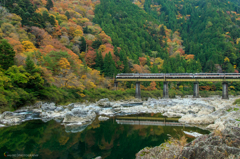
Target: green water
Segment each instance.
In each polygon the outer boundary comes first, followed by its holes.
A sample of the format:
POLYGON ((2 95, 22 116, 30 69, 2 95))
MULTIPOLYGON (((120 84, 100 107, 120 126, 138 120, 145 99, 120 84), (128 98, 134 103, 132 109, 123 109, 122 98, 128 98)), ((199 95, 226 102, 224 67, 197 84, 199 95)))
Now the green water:
POLYGON ((96 120, 83 131, 76 133, 67 133, 64 126, 52 120, 46 123, 45 123, 40 120, 29 121, 17 126, 15 126, 0 128, 0 158, 23 158, 21 157, 4 157, 4 152, 8 152, 8 154, 34 154, 39 155, 31 158, 52 159, 69 159, 73 158, 84 159, 90 159, 94 157, 100 156, 107 159, 130 159, 135 158, 135 155, 138 151, 147 146, 155 146, 159 145, 169 138, 168 137, 167 133, 175 137, 182 136, 183 134, 182 130, 198 132, 204 134, 210 133, 207 131, 196 128, 185 128, 177 126, 156 126, 134 125, 125 125, 117 124, 114 118, 107 121, 101 122, 96 120))

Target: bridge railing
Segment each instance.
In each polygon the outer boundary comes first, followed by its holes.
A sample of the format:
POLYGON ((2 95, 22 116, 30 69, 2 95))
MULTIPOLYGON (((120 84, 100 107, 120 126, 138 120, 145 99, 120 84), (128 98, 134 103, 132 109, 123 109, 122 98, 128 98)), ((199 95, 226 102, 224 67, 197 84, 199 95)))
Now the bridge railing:
POLYGON ((240 73, 193 73, 195 74, 191 73, 120 73, 119 75, 118 73, 116 77, 117 79, 122 78, 197 78, 195 79, 202 78, 220 78, 224 79, 225 78, 240 78, 240 73))

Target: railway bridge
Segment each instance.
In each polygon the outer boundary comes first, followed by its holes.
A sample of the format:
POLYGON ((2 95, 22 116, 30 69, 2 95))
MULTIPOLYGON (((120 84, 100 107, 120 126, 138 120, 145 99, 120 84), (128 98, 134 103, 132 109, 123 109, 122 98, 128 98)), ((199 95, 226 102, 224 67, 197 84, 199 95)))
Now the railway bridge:
POLYGON ((118 82, 125 81, 135 81, 136 83, 136 90, 135 97, 137 98, 141 98, 141 95, 140 82, 147 81, 161 81, 164 83, 163 86, 163 98, 169 98, 168 91, 168 82, 172 82, 176 81, 181 82, 194 82, 194 90, 193 97, 198 99, 199 95, 199 82, 201 81, 222 82, 222 99, 229 99, 228 94, 228 82, 231 82, 236 81, 234 82, 240 81, 240 73, 194 73, 196 74, 190 73, 121 73, 116 76, 114 84, 116 90, 118 86, 118 82))

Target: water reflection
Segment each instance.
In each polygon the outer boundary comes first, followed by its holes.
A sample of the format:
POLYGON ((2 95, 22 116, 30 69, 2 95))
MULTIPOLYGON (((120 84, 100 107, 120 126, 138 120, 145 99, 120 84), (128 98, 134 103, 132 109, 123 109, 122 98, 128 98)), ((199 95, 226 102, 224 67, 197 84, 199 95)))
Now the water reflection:
POLYGON ((0 158, 3 158, 4 151, 10 154, 37 154, 40 156, 32 158, 41 158, 45 159, 49 158, 54 159, 69 159, 73 158, 88 159, 98 156, 102 156, 102 158, 111 159, 128 159, 135 158, 135 154, 141 149, 147 146, 155 146, 160 144, 168 138, 168 134, 173 136, 184 135, 182 130, 190 131, 190 130, 202 133, 207 133, 209 132, 196 128, 184 128, 180 126, 171 126, 149 125, 134 125, 118 124, 114 118, 111 118, 110 120, 102 122, 96 120, 86 127, 74 126, 65 127, 53 120, 45 123, 40 120, 28 121, 20 125, 4 128, 0 128, 0 158))

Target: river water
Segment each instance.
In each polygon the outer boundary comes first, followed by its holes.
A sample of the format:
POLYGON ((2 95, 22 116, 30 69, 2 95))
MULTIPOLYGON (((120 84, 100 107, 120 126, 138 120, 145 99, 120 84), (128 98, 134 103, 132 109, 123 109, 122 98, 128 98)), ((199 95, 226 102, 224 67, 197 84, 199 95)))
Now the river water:
MULTIPOLYGON (((63 125, 53 120, 45 123, 40 120, 33 120, 24 122, 20 125, 8 127, 0 128, 0 158, 4 158, 4 154, 10 158, 23 158, 25 154, 25 158, 31 158, 52 159, 69 159, 73 158, 84 159, 91 159, 95 157, 100 156, 105 159, 131 159, 135 158, 135 154, 143 148, 148 146, 150 147, 159 145, 169 138, 169 135, 177 137, 184 135, 183 131, 192 131, 207 134, 210 132, 194 127, 189 127, 177 126, 166 124, 166 123, 162 125, 151 122, 140 122, 144 125, 135 124, 120 122, 114 118, 110 118, 109 120, 101 122, 97 119, 89 125, 84 127, 65 128, 63 125)), ((190 137, 188 141, 193 140, 190 137)))

